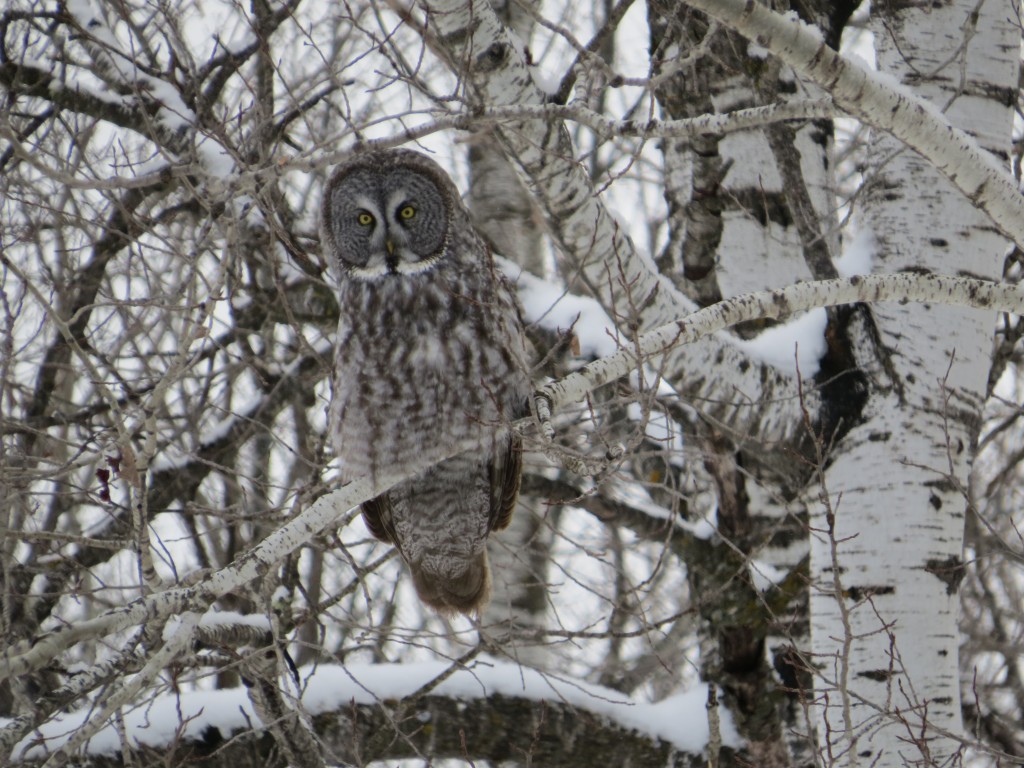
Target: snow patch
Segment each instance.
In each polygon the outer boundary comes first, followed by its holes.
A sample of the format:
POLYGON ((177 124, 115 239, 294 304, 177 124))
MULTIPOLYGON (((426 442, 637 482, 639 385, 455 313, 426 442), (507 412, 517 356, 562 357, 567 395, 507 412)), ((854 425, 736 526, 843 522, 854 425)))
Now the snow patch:
MULTIPOLYGON (((250 722, 259 722, 243 688, 185 693, 180 696, 166 695, 159 696, 136 708, 123 710, 124 725, 129 742, 146 747, 159 748, 167 746, 178 739, 199 740, 211 725, 226 734, 244 730, 250 722)), ((67 743, 78 730, 95 714, 95 708, 86 708, 58 715, 44 723, 16 746, 11 756, 14 761, 41 760, 67 743)), ((110 755, 121 751, 121 742, 114 725, 108 724, 99 730, 86 744, 85 751, 87 755, 110 755)), ((8 724, 10 719, 0 720, 0 726, 8 724)))
POLYGON ((671 521, 685 528, 685 523, 675 519, 670 510, 655 502, 650 496, 646 489, 635 483, 609 482, 604 483, 603 490, 609 499, 639 511, 655 519, 671 521))
POLYGON ((123 46, 99 12, 95 10, 90 0, 68 0, 64 6, 84 30, 105 49, 101 62, 112 74, 116 74, 125 85, 145 91, 161 105, 156 118, 170 132, 176 132, 195 123, 195 116, 182 99, 177 89, 173 84, 150 75, 139 69, 131 54, 123 51, 123 46))
POLYGON ((556 73, 547 71, 540 65, 528 66, 528 71, 534 83, 538 89, 547 95, 554 96, 560 91, 561 79, 556 73))
POLYGON ((819 361, 827 351, 827 347, 824 334, 827 322, 826 310, 819 308, 807 312, 788 322, 767 329, 754 339, 739 339, 727 334, 720 334, 721 338, 726 339, 752 357, 771 365, 786 374, 795 377, 799 374, 804 379, 812 377, 819 371, 819 361))
POLYGON ((747 54, 748 58, 760 60, 766 60, 770 54, 769 50, 751 41, 748 45, 747 54))
POLYGON ((857 275, 866 275, 871 273, 875 254, 877 250, 877 244, 873 231, 868 228, 864 227, 857 231, 849 241, 842 253, 835 261, 836 268, 841 277, 851 277, 857 275))
POLYGON ((696 538, 707 541, 713 538, 717 533, 717 505, 707 516, 693 523, 689 522, 677 522, 678 525, 686 529, 696 538))
POLYGON ((228 178, 233 175, 237 166, 230 152, 221 144, 209 136, 205 136, 198 144, 196 148, 198 157, 203 167, 211 176, 219 178, 228 178))
MULTIPOLYGON (((818 308, 805 313, 789 321, 768 329, 752 340, 738 339, 730 335, 722 334, 722 338, 727 339, 752 357, 766 363, 791 376, 813 377, 819 371, 819 362, 827 350, 824 333, 827 322, 827 315, 824 309, 818 308)), ((873 231, 863 226, 851 238, 843 252, 834 262, 840 276, 847 277, 871 273, 877 246, 873 231)))
MULTIPOLYGON (((201 618, 197 625, 204 627, 214 627, 240 625, 253 627, 269 633, 271 628, 269 617, 263 614, 244 614, 233 611, 222 611, 210 608, 201 618)), ((180 617, 174 617, 165 625, 162 635, 163 640, 167 642, 175 635, 182 625, 180 617)))
POLYGON ((763 592, 783 582, 787 575, 785 571, 777 568, 766 562, 758 560, 752 560, 749 565, 749 571, 751 579, 753 585, 759 592, 763 592))
POLYGON ((614 323, 597 301, 590 298, 573 295, 557 284, 543 280, 523 270, 517 265, 505 259, 496 258, 497 265, 515 283, 526 321, 555 332, 563 332, 571 327, 579 341, 581 356, 595 358, 606 356, 615 353, 619 347, 614 323))
POLYGON ((811 36, 820 44, 824 44, 824 37, 821 29, 815 25, 806 23, 801 19, 796 10, 790 10, 780 14, 789 22, 800 27, 803 34, 811 36))
MULTIPOLYGON (((594 359, 613 354, 619 350, 614 323, 599 302, 592 298, 573 295, 556 284, 541 279, 524 271, 512 262, 498 257, 499 266, 516 284, 525 320, 554 332, 563 332, 571 327, 579 343, 581 357, 594 359)), ((652 408, 644 432, 653 440, 662 444, 673 458, 678 457, 680 467, 683 447, 683 433, 664 412, 657 408, 652 408)), ((644 367, 644 379, 647 383, 657 381, 656 393, 658 397, 677 398, 675 390, 651 369, 644 367)), ((641 421, 643 409, 635 402, 628 405, 627 416, 634 421, 641 421)), ((630 376, 631 386, 640 390, 640 379, 634 370, 630 376)))

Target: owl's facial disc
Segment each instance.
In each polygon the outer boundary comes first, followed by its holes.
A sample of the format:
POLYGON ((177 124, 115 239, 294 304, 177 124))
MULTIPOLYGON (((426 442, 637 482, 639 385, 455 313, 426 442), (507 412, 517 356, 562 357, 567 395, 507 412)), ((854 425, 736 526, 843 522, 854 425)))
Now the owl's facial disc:
MULTIPOLYGON (((364 279, 373 279, 389 275, 415 275, 431 269, 441 257, 441 253, 421 255, 415 250, 416 244, 413 230, 401 220, 416 217, 415 204, 404 202, 395 207, 389 200, 383 209, 383 215, 372 214, 369 204, 362 211, 368 234, 368 257, 365 265, 352 265, 349 269, 349 276, 364 279)), ((371 210, 380 210, 374 206, 371 210)))
POLYGON ((331 192, 330 207, 330 225, 340 264, 350 278, 373 280, 388 276, 415 275, 431 270, 446 253, 450 213, 448 198, 435 179, 418 169, 402 167, 380 171, 360 166, 341 178, 331 192))

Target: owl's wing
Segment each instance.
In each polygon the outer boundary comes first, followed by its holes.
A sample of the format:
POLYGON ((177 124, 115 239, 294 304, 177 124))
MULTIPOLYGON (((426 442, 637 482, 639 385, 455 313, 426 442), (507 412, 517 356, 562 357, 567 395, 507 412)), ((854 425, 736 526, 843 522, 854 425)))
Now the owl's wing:
POLYGON ((510 522, 520 490, 522 469, 522 440, 517 434, 510 432, 505 445, 497 451, 490 466, 491 486, 491 506, 488 530, 501 530, 507 527, 510 522))
POLYGON ((376 539, 388 543, 398 543, 391 522, 392 516, 391 501, 387 494, 382 495, 365 502, 361 506, 362 516, 367 527, 376 539))

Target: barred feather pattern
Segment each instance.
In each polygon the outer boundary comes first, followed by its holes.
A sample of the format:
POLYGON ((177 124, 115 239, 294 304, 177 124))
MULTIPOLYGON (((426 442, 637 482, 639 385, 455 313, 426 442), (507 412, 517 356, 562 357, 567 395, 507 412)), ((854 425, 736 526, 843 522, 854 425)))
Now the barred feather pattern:
POLYGON ((364 505, 363 514, 369 528, 379 538, 394 543, 409 566, 418 595, 424 603, 444 613, 475 613, 487 602, 490 581, 485 542, 491 530, 507 525, 519 486, 521 448, 508 423, 526 414, 530 386, 525 337, 513 292, 495 266, 486 245, 474 230, 453 184, 433 162, 415 152, 377 153, 376 166, 397 160, 434 175, 446 207, 447 224, 443 246, 423 271, 356 277, 344 267, 345 246, 331 241, 328 192, 340 195, 330 185, 324 202, 322 237, 341 262, 338 293, 341 313, 336 341, 333 392, 330 410, 331 436, 346 479, 398 468, 412 457, 432 461, 459 452, 364 505))

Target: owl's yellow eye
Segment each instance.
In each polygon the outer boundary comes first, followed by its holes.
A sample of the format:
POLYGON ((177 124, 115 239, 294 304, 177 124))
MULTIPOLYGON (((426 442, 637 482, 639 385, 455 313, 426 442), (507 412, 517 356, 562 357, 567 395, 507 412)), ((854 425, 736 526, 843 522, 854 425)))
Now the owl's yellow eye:
POLYGON ((372 224, 375 218, 369 213, 364 211, 358 214, 357 219, 358 223, 363 226, 368 226, 372 224))
POLYGON ((399 216, 404 220, 410 220, 415 216, 416 212, 415 208, 411 205, 406 205, 400 209, 399 216))

